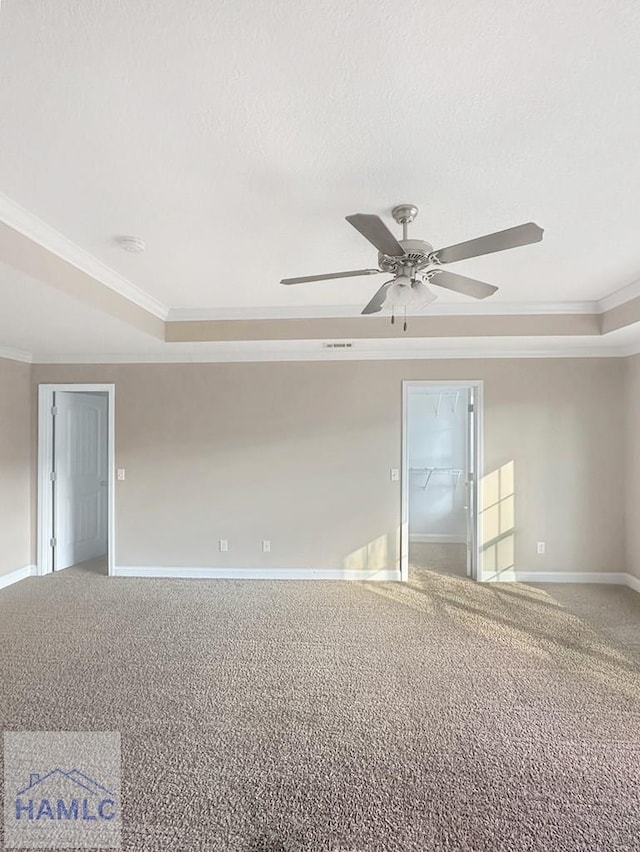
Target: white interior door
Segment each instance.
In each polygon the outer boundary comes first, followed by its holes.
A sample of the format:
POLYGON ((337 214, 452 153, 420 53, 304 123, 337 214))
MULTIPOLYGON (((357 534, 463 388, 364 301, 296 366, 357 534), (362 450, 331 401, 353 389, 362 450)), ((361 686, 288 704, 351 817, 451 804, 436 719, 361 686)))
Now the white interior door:
POLYGON ((107 397, 96 394, 73 392, 56 392, 54 402, 55 407, 54 434, 54 570, 60 570, 69 566, 107 553, 108 503, 108 439, 107 397))
POLYGON ((477 400, 476 388, 472 386, 468 388, 467 425, 467 470, 466 493, 467 533, 467 576, 476 578, 477 530, 476 518, 477 508, 477 476, 476 472, 477 460, 477 414, 476 410, 477 400))

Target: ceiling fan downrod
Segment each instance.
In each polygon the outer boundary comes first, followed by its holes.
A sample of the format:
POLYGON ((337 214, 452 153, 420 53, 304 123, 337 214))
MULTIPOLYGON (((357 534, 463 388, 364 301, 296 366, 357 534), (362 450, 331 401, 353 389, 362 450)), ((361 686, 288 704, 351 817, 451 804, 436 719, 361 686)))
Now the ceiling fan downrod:
POLYGON ((418 209, 415 205, 407 204, 401 204, 403 205, 398 205, 392 209, 392 216, 397 223, 402 225, 403 231, 403 240, 408 240, 408 224, 412 223, 416 218, 418 214, 418 209))

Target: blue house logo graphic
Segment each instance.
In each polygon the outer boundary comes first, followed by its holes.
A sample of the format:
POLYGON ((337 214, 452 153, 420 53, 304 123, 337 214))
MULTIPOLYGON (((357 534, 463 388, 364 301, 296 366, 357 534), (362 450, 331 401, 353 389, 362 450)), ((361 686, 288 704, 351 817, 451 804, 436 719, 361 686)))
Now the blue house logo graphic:
POLYGON ((85 823, 104 823, 113 820, 117 815, 116 795, 108 789, 79 769, 64 770, 58 767, 44 774, 31 771, 28 785, 17 792, 15 802, 15 820, 22 822, 40 822, 51 821, 85 823))

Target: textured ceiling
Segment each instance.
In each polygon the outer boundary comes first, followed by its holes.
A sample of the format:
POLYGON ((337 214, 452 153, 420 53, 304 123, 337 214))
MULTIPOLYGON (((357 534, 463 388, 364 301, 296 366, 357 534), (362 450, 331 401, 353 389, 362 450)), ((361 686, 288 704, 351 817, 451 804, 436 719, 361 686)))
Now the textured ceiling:
MULTIPOLYGON (((640 127, 640 3, 615 1, 418 0, 249 1, 164 0, 3 0, 0 12, 0 190, 164 304, 177 308, 243 309, 301 305, 364 305, 379 279, 346 280, 284 289, 279 278, 375 265, 375 252, 342 218, 350 212, 387 213, 396 202, 418 203, 422 212, 411 234, 439 246, 534 219, 545 228, 544 243, 458 264, 456 270, 500 285, 496 301, 515 302, 588 300, 600 298, 640 277, 640 161, 635 150, 640 127), (114 235, 139 234, 149 247, 143 256, 128 255, 113 246, 114 235)), ((443 292, 441 302, 459 298, 443 292)))

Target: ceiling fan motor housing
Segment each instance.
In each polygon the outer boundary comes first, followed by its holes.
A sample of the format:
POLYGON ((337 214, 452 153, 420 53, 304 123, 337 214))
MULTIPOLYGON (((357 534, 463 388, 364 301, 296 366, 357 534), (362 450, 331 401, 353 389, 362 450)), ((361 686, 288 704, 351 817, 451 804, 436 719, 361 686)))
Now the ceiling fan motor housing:
POLYGON ((433 252, 433 246, 426 241, 413 239, 398 240, 405 252, 404 258, 392 258, 380 253, 378 254, 379 268, 386 272, 392 272, 404 267, 414 267, 421 263, 424 263, 433 252))

